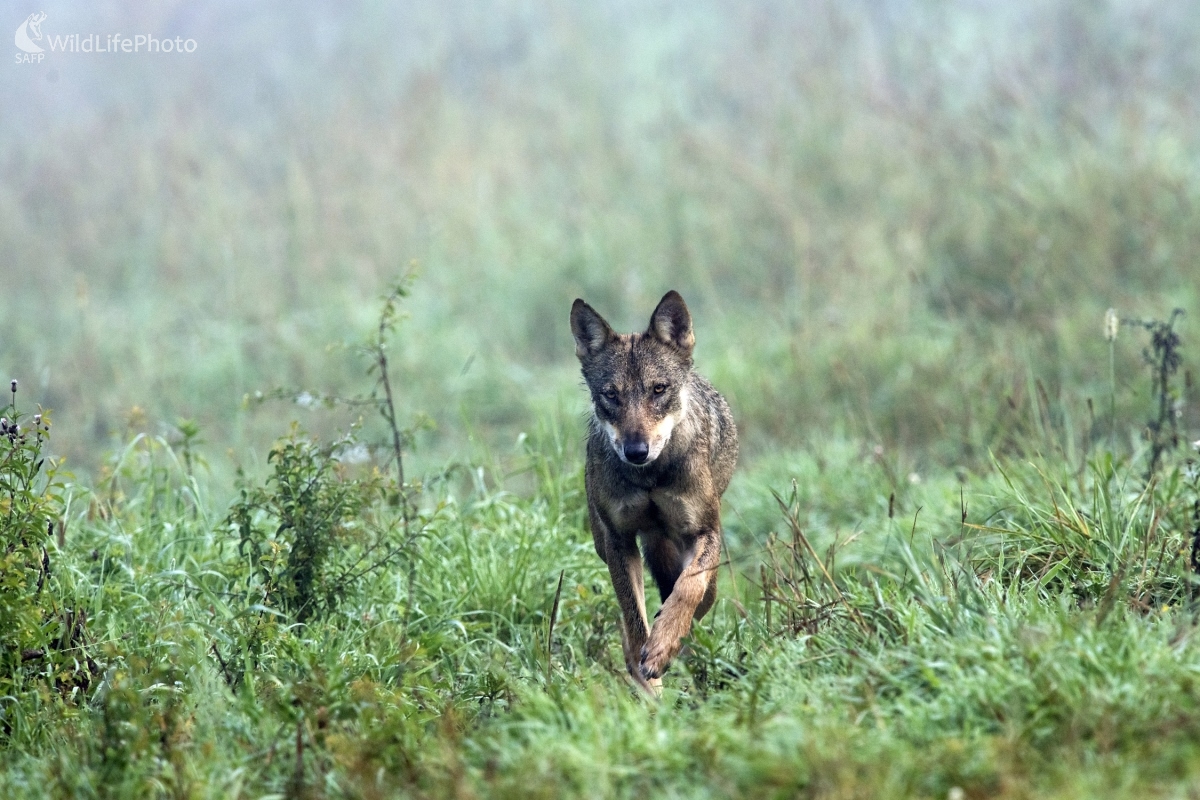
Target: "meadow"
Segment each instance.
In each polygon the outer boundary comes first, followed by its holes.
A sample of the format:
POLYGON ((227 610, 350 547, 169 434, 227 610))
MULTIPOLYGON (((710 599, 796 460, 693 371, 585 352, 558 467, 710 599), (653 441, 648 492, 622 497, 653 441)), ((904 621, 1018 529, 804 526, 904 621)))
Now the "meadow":
POLYGON ((503 2, 322 7, 194 5, 57 9, 45 27, 180 31, 201 42, 193 57, 164 60, 67 58, 4 75, 0 149, 0 391, 0 485, 0 797, 1194 797, 1200 792, 1200 644, 1196 641, 1200 538, 1198 299, 1200 22, 1185 4, 754 3, 570 4, 554 9, 503 2), (697 366, 729 400, 743 438, 742 460, 723 507, 726 546, 718 600, 651 701, 625 680, 613 593, 587 530, 581 453, 587 405, 566 320, 572 299, 582 296, 622 330, 640 329, 667 288, 682 292, 696 320, 697 366))

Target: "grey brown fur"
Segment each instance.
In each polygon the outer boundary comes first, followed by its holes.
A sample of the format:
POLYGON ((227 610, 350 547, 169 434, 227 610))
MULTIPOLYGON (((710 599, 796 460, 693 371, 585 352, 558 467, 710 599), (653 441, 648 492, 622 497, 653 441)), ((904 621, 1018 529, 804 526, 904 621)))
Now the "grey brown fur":
POLYGON ((714 604, 721 549, 720 498, 728 485, 738 457, 737 431, 728 405, 710 383, 691 369, 694 340, 690 315, 681 295, 671 290, 661 299, 646 332, 618 336, 601 316, 579 298, 571 310, 571 325, 582 372, 594 404, 588 439, 585 477, 590 523, 596 551, 608 567, 621 612, 623 648, 628 672, 639 684, 655 690, 693 620, 701 618, 714 604), (652 627, 648 624, 644 601, 643 556, 663 600, 652 627))

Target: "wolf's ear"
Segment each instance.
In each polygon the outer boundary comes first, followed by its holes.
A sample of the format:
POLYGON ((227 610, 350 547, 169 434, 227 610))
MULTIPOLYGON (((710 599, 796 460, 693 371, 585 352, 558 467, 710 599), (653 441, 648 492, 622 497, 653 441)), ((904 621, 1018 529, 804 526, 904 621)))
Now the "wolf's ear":
POLYGON ((572 307, 570 319, 571 327, 576 346, 576 353, 578 358, 582 359, 599 351, 614 335, 612 329, 604 319, 593 309, 581 299, 576 299, 572 307))
POLYGON ((651 318, 649 332, 662 342, 690 354, 695 343, 690 314, 683 299, 676 291, 672 290, 662 297, 651 318))

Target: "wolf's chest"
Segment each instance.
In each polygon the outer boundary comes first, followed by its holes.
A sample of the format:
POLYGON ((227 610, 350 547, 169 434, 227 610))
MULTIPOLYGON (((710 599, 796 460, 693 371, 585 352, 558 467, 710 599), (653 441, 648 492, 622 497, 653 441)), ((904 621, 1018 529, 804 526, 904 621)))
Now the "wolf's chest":
POLYGON ((619 529, 644 533, 653 533, 676 538, 694 530, 696 526, 696 514, 682 494, 666 489, 632 491, 615 502, 610 512, 613 519, 619 529))

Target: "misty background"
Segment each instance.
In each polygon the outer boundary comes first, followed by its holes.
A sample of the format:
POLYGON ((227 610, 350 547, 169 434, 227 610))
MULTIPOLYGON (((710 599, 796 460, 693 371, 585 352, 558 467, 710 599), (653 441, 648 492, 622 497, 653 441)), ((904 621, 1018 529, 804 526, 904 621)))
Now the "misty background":
MULTIPOLYGON (((1165 318, 1175 306, 1196 309, 1200 226, 1197 101, 1200 82, 1200 14, 1187 2, 577 2, 553 4, 502 2, 354 3, 11 3, 0 20, 14 30, 31 12, 45 11, 42 33, 195 38, 194 54, 48 53, 41 64, 7 64, 0 73, 0 377, 21 379, 20 405, 53 408, 55 448, 78 474, 98 473, 111 453, 139 431, 173 438, 181 419, 196 420, 212 469, 256 468, 292 418, 321 436, 345 428, 360 412, 244 402, 273 388, 350 396, 372 386, 358 347, 372 332, 387 287, 413 269, 417 275, 391 355, 405 416, 425 412, 434 424, 418 435, 415 459, 426 468, 458 457, 503 462, 524 433, 549 422, 580 440, 584 407, 567 319, 571 301, 581 295, 620 329, 641 329, 663 292, 677 288, 694 311, 698 365, 731 401, 749 456, 837 433, 901 452, 914 466, 933 462, 968 469, 1019 441, 1022 426, 1045 424, 1069 447, 1111 432, 1085 402, 1109 397, 1109 350, 1101 329, 1108 306, 1131 318, 1165 318)), ((1115 348, 1120 419, 1140 419, 1150 400, 1140 338, 1124 331, 1115 348)), ((1194 396, 1182 397, 1178 411, 1188 432, 1200 428, 1194 396)), ((1194 321, 1183 321, 1185 367, 1195 372, 1194 321)), ((1140 447, 1137 425, 1118 431, 1121 447, 1140 447)))

